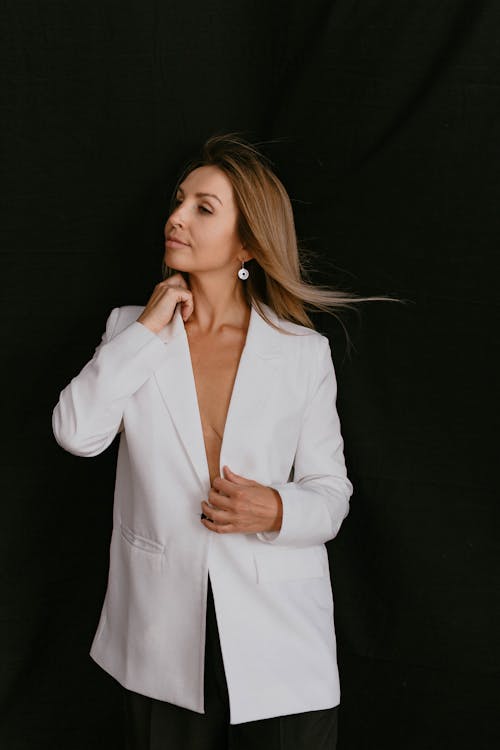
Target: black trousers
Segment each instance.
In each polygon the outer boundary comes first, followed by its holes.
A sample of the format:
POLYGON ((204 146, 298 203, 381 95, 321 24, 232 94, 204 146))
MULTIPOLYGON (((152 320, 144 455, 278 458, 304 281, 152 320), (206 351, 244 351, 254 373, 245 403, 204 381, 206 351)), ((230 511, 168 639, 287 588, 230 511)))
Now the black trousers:
POLYGON ((338 706, 331 708, 275 717, 233 725, 229 725, 229 701, 215 612, 211 582, 208 576, 207 621, 205 659, 205 715, 173 704, 144 696, 124 688, 125 750, 312 750, 335 750, 337 742, 338 706))

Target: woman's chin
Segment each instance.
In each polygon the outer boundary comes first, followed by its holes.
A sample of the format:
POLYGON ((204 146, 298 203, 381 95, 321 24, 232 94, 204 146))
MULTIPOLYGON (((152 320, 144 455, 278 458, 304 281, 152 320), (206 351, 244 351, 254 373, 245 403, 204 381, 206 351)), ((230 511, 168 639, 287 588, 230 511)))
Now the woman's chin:
POLYGON ((175 253, 173 254, 169 253, 165 255, 163 261, 165 265, 174 270, 180 272, 187 272, 189 271, 185 268, 185 264, 181 262, 175 257, 175 253))

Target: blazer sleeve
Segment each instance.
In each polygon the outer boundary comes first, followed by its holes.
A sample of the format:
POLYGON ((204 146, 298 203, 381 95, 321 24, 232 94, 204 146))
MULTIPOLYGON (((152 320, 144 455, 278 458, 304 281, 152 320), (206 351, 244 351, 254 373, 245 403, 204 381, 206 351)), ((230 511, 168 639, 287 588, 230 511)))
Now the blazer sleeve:
POLYGON ((347 476, 339 418, 336 407, 337 385, 328 337, 320 335, 317 373, 304 414, 294 461, 293 481, 280 484, 270 484, 281 496, 283 508, 282 524, 279 531, 256 533, 260 541, 277 545, 296 546, 300 547, 321 544, 334 538, 349 510, 349 500, 354 488, 347 476))
POLYGON ((77 456, 90 457, 100 454, 110 445, 119 430, 123 428, 122 416, 126 402, 149 378, 155 369, 165 361, 165 344, 157 335, 141 323, 134 321, 113 337, 113 333, 117 326, 121 308, 114 307, 108 317, 104 332, 92 358, 61 392, 52 414, 52 429, 57 443, 67 451, 77 456))

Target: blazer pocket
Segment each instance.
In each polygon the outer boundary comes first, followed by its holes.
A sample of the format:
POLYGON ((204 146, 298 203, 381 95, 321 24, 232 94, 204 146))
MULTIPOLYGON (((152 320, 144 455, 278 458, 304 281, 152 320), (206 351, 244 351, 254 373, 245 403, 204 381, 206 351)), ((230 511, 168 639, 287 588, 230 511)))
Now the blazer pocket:
POLYGON ((157 554, 163 553, 164 549, 164 544, 138 534, 122 522, 120 524, 120 532, 122 537, 131 545, 144 551, 157 554))
POLYGON ((328 560, 326 548, 322 546, 299 548, 291 548, 264 546, 258 551, 254 551, 254 561, 256 570, 257 582, 283 581, 324 577, 329 574, 328 560))

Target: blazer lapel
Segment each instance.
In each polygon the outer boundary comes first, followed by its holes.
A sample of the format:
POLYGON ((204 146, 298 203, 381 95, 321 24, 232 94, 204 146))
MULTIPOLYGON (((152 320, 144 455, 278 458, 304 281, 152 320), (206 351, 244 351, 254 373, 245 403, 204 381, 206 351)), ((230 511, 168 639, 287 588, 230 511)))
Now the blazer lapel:
MULTIPOLYGON (((223 463, 230 463, 224 459, 225 446, 230 445, 234 453, 240 445, 243 449, 250 438, 251 421, 265 409, 270 407, 266 403, 283 357, 279 338, 283 335, 266 323, 252 304, 246 339, 241 355, 228 409, 221 448, 219 469, 221 476, 223 463)), ((210 479, 200 414, 188 340, 179 305, 172 319, 158 334, 165 344, 167 357, 164 364, 153 373, 165 404, 203 490, 207 494, 210 487, 210 479)), ((264 305, 265 313, 275 322, 277 318, 269 306, 264 305)))

